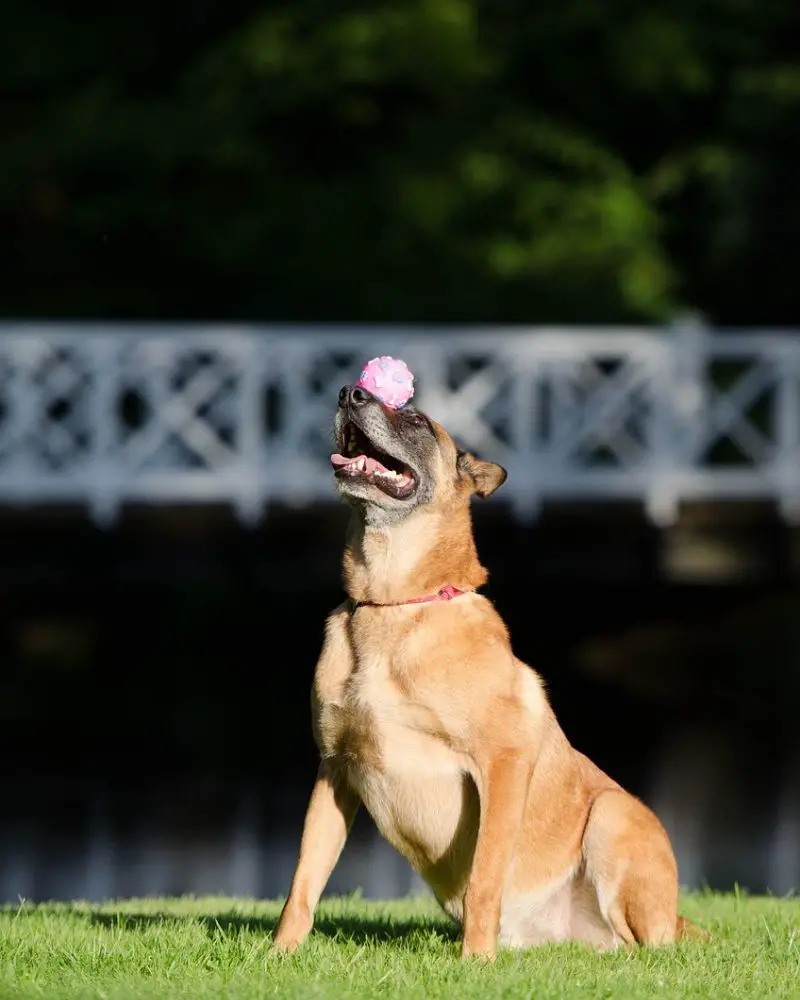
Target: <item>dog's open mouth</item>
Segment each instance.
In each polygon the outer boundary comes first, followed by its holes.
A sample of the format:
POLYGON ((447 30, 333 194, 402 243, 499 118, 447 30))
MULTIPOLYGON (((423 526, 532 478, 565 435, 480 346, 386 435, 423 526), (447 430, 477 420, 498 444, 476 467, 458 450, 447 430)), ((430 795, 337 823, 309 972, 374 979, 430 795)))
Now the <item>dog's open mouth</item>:
POLYGON ((400 499, 410 496, 416 488, 416 478, 412 470, 398 459, 376 448, 365 434, 350 421, 343 428, 340 441, 341 453, 331 455, 331 461, 337 476, 364 480, 377 487, 390 496, 400 499))

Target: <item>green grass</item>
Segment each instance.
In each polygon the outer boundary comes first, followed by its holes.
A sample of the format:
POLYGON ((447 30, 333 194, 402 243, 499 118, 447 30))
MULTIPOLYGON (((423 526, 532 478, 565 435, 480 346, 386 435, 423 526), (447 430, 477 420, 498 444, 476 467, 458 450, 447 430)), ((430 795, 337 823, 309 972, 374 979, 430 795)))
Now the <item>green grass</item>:
POLYGON ((269 954, 267 947, 280 904, 216 898, 124 901, 97 906, 83 903, 14 906, 0 909, 0 997, 93 998, 264 998, 453 998, 457 1000, 489 1000, 493 998, 714 998, 800 997, 800 901, 705 894, 686 896, 681 910, 715 934, 712 944, 687 942, 671 948, 598 954, 577 945, 550 946, 521 952, 501 952, 493 967, 459 962, 457 934, 428 899, 376 904, 353 898, 326 901, 320 908, 316 930, 299 952, 286 958, 269 954))

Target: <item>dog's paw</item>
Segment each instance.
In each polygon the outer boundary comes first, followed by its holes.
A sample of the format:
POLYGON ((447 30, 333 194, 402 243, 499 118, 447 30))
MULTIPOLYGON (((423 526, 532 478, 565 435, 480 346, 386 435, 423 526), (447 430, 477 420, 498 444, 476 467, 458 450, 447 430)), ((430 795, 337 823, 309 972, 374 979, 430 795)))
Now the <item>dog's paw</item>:
POLYGON ((276 938, 271 943, 269 947, 270 953, 280 955, 287 955, 295 952, 302 942, 299 938, 276 938))
POLYGON ((490 964, 494 962, 496 958, 496 948, 490 945, 480 946, 475 946, 463 942, 461 952, 461 960, 475 962, 481 964, 490 964))
POLYGON ((303 942, 311 931, 313 924, 313 918, 309 912, 302 907, 287 907, 282 914, 269 949, 272 953, 286 954, 293 953, 303 942))

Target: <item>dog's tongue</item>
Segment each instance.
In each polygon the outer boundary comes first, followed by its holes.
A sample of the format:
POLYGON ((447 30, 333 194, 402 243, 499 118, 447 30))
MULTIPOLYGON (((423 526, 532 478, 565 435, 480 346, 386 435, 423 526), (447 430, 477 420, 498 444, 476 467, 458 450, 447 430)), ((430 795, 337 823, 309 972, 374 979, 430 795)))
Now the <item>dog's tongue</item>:
POLYGON ((336 467, 345 467, 358 465, 359 469, 366 474, 371 475, 375 472, 382 471, 386 471, 385 467, 379 462, 373 458, 363 455, 352 457, 347 457, 340 454, 332 454, 330 458, 332 465, 336 467))

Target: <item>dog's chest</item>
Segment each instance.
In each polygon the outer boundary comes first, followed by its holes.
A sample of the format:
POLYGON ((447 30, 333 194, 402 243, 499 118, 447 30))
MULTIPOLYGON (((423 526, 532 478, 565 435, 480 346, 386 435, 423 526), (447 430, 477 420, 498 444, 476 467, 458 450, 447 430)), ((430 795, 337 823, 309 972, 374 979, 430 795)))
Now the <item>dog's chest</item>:
POLYGON ((421 771, 427 774, 441 769, 450 770, 457 765, 455 755, 447 748, 436 712, 406 688, 396 674, 388 657, 375 655, 362 657, 335 693, 321 706, 321 726, 325 756, 346 762, 348 766, 397 775, 415 776, 421 771))
POLYGON ((440 859, 452 843, 463 810, 465 776, 460 758, 447 744, 434 711, 405 690, 393 675, 390 663, 379 657, 361 659, 336 696, 321 706, 320 725, 324 755, 342 767, 384 836, 400 850, 419 870, 440 859))

